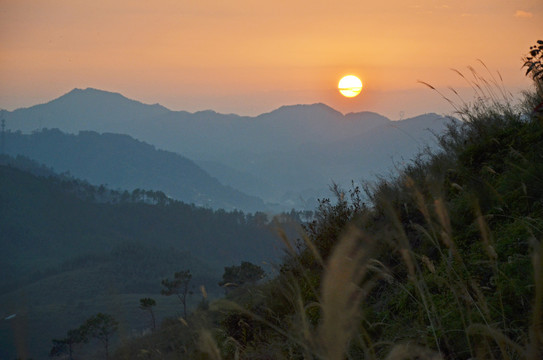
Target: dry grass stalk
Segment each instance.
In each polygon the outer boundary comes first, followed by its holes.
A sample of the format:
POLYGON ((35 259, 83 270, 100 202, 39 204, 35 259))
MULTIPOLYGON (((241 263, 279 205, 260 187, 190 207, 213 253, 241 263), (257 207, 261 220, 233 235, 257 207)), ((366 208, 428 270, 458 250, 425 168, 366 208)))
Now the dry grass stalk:
POLYGON ((436 271, 435 267, 432 261, 425 255, 424 254, 421 258, 422 261, 427 267, 431 273, 435 273, 436 271))
POLYGON ((479 205, 476 206, 477 222, 484 246, 484 249, 488 256, 492 261, 497 261, 497 255, 494 249, 494 242, 492 238, 490 229, 482 214, 479 205))
POLYGON ((446 207, 442 199, 440 198, 434 200, 434 207, 443 231, 440 232, 441 238, 442 241, 455 257, 461 262, 462 261, 452 237, 452 229, 450 221, 446 207))
POLYGON ((359 229, 351 227, 339 241, 328 261, 321 285, 321 294, 322 317, 318 330, 319 340, 323 358, 329 360, 343 360, 350 341, 353 335, 353 331, 358 323, 360 312, 360 303, 367 293, 359 285, 362 281, 367 271, 367 266, 370 259, 370 242, 359 229))
POLYGON ((206 330, 201 330, 198 342, 198 347, 201 352, 208 355, 209 359, 214 360, 221 360, 222 358, 220 354, 220 351, 217 344, 214 339, 210 331, 206 330))
POLYGON ((503 358, 508 359, 509 357, 509 353, 511 350, 515 352, 523 359, 526 355, 525 350, 518 344, 505 335, 503 332, 488 325, 478 324, 471 324, 465 331, 470 335, 483 335, 481 336, 492 338, 496 343, 499 347, 502 354, 503 358))
POLYGON ((295 250, 283 229, 279 227, 278 229, 277 227, 277 232, 279 237, 285 246, 287 251, 290 255, 294 257, 297 255, 295 250))
POLYGON ((302 237, 306 246, 311 252, 313 256, 319 265, 324 266, 324 262, 321 255, 318 250, 314 243, 312 242, 306 234, 303 234, 302 237))
POLYGON ((428 209, 426 205, 426 202, 422 193, 416 188, 414 180, 410 177, 407 177, 406 182, 408 189, 410 189, 415 198, 416 203, 419 210, 423 215, 427 223, 430 224, 431 222, 430 214, 428 209))
MULTIPOLYGON (((441 327, 439 318, 434 317, 435 313, 436 313, 434 304, 431 301, 431 297, 426 285, 422 278, 422 272, 419 266, 414 260, 414 255, 410 245, 408 237, 397 213, 393 208, 391 204, 384 204, 385 207, 397 233, 399 251, 407 268, 410 281, 412 282, 416 289, 427 319, 429 323, 429 327, 432 332, 436 347, 440 352, 440 346, 436 330, 441 327)), ((433 223, 428 223, 431 228, 433 223)))

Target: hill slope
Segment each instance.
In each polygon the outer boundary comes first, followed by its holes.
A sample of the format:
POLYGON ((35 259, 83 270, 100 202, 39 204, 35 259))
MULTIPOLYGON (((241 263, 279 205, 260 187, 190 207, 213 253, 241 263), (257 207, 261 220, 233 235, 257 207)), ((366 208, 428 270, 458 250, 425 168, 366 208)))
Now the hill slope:
MULTIPOLYGON (((275 261, 281 254, 277 240, 261 214, 257 216, 199 208, 168 199, 161 193, 146 191, 114 192, 73 179, 51 175, 46 169, 34 167, 33 172, 45 174, 49 177, 36 176, 15 167, 21 160, 2 160, 13 165, 0 165, 0 269, 0 306, 3 316, 18 314, 11 322, 0 322, 0 358, 15 358, 15 344, 23 344, 23 351, 17 354, 39 359, 46 358, 51 339, 59 336, 83 318, 100 311, 119 311, 125 331, 142 326, 141 313, 137 308, 138 299, 145 296, 156 297, 161 305, 160 317, 173 314, 180 308, 174 302, 159 298, 161 279, 172 276, 175 271, 190 269, 193 274, 194 291, 204 284, 212 297, 222 292, 217 285, 223 267, 238 263, 243 260, 257 263, 275 261)), ((197 295, 190 300, 191 307, 200 299, 197 295)), ((32 167, 30 160, 25 160, 25 167, 32 167)))
POLYGON ((115 359, 132 358, 145 351, 155 360, 189 349, 191 358, 216 354, 216 358, 419 359, 541 359, 543 354, 543 166, 543 115, 540 110, 543 93, 539 77, 536 92, 527 95, 523 104, 497 103, 494 93, 462 108, 463 123, 452 126, 439 138, 440 150, 424 154, 408 164, 396 177, 383 179, 367 189, 370 200, 362 199, 359 188, 354 187, 347 193, 338 192, 336 201, 321 201, 314 221, 306 225, 307 239, 282 263, 278 276, 265 283, 248 287, 230 295, 230 302, 215 302, 209 311, 196 313, 189 324, 196 327, 202 317, 211 322, 206 331, 181 333, 181 326, 173 321, 165 324, 158 333, 138 339, 119 349, 115 359))
POLYGON ((74 89, 68 93, 47 103, 17 110, 12 113, 8 121, 8 128, 25 132, 30 132, 44 128, 58 128, 67 132, 76 133, 81 130, 115 131, 119 126, 124 127, 126 123, 139 119, 146 119, 161 115, 169 112, 169 110, 159 105, 147 105, 127 98, 120 94, 89 88, 85 89, 74 89))
POLYGON ((136 140, 126 135, 110 134, 100 134, 89 131, 81 132, 77 135, 69 135, 56 130, 45 130, 27 135, 8 131, 6 138, 8 154, 26 156, 55 169, 58 172, 68 172, 78 178, 84 179, 94 184, 107 184, 111 187, 126 189, 130 191, 138 188, 159 190, 176 199, 201 206, 231 210, 236 208, 248 211, 264 210, 266 206, 260 199, 246 195, 232 188, 223 185, 209 175, 196 164, 183 156, 170 152, 158 150, 153 146, 136 140))
POLYGON ((172 200, 161 201, 157 193, 143 191, 119 192, 118 200, 112 198, 115 203, 94 201, 103 190, 75 180, 65 180, 55 177, 38 177, 10 166, 0 165, 1 227, 0 252, 11 255, 2 259, 2 263, 8 263, 20 269, 30 266, 39 267, 41 263, 51 263, 89 252, 96 248, 106 250, 121 242, 131 241, 187 251, 212 263, 225 264, 243 259, 265 257, 271 254, 275 243, 264 224, 255 222, 256 217, 238 212, 215 211, 197 207, 172 200))

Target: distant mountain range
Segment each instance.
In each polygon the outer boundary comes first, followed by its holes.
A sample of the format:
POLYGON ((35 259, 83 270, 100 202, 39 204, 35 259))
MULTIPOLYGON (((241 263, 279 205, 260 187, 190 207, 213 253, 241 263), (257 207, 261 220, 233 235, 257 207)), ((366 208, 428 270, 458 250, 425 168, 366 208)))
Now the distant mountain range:
POLYGON ((433 133, 440 133, 449 120, 434 113, 400 121, 392 121, 381 115, 370 112, 343 114, 323 104, 285 106, 269 113, 251 117, 205 111, 193 113, 169 110, 161 105, 147 105, 127 98, 119 94, 93 89, 75 89, 48 103, 4 113, 8 129, 30 132, 44 128, 57 128, 64 132, 77 133, 82 130, 126 134, 162 149, 178 153, 194 161, 223 184, 274 203, 285 209, 292 207, 314 207, 316 197, 326 196, 328 187, 332 182, 347 185, 353 180, 371 179, 376 175, 387 171, 410 159, 426 145, 432 146, 433 133))
POLYGON ((240 209, 253 212, 266 209, 266 204, 260 199, 246 194, 222 184, 190 160, 178 154, 157 149, 153 146, 124 135, 107 133, 101 134, 91 131, 81 131, 78 135, 66 134, 57 129, 37 131, 30 134, 9 131, 5 136, 7 155, 24 155, 54 169, 62 173, 67 172, 78 178, 84 179, 96 185, 105 184, 115 188, 131 191, 138 189, 163 191, 169 197, 199 206, 229 210, 240 209))

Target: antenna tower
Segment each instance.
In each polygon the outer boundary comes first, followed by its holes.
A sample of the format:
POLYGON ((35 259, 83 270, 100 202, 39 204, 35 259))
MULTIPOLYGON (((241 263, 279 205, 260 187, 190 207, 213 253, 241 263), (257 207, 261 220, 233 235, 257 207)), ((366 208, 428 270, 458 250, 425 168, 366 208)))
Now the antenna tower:
POLYGON ((5 120, 6 119, 2 118, 1 123, 1 130, 2 128, 1 135, 1 154, 5 154, 5 120))

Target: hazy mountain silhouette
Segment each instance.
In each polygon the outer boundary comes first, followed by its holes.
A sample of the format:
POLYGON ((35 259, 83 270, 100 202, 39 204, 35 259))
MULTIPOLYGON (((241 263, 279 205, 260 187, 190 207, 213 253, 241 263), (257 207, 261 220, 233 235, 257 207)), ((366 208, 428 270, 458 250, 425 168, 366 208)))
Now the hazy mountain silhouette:
POLYGON ((223 185, 190 160, 178 154, 157 149, 153 146, 134 139, 129 136, 109 133, 101 134, 90 131, 82 131, 78 135, 66 134, 57 129, 24 134, 8 132, 5 137, 8 144, 8 155, 24 155, 48 166, 59 172, 68 172, 76 177, 84 179, 96 185, 107 184, 114 188, 121 188, 131 191, 135 189, 160 190, 175 199, 201 206, 231 210, 236 208, 251 211, 263 210, 266 206, 261 199, 244 194, 239 191, 223 185))
POLYGON ((126 123, 138 119, 148 119, 169 112, 169 110, 157 104, 153 105, 148 105, 126 98, 120 94, 88 88, 84 89, 74 89, 68 93, 47 103, 16 110, 9 119, 13 119, 13 123, 9 122, 12 129, 28 132, 44 128, 57 128, 67 132, 76 133, 81 130, 115 131, 119 126, 124 127, 126 123))
POLYGON ((45 127, 70 132, 85 130, 122 133, 169 151, 177 152, 199 163, 222 183, 269 201, 283 201, 283 207, 299 204, 301 193, 324 196, 331 182, 349 183, 392 168, 395 163, 412 158, 433 136, 429 129, 437 133, 443 129, 447 119, 435 114, 399 121, 392 121, 381 115, 370 112, 343 114, 323 104, 283 106, 271 112, 252 117, 204 111, 193 113, 182 111, 171 111, 159 105, 148 105, 128 99, 119 94, 92 89, 76 90, 48 103, 6 113, 7 127, 13 130, 31 131, 45 127))

